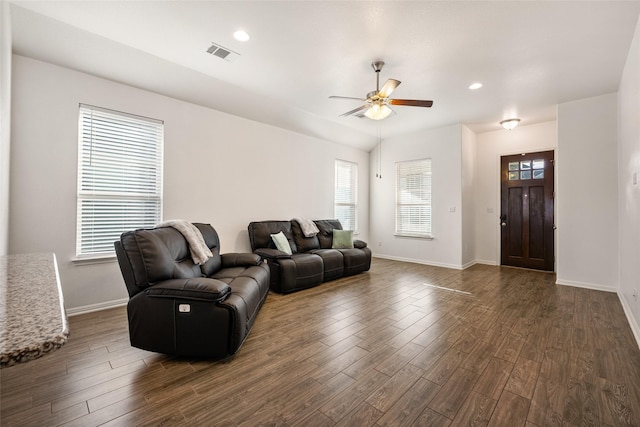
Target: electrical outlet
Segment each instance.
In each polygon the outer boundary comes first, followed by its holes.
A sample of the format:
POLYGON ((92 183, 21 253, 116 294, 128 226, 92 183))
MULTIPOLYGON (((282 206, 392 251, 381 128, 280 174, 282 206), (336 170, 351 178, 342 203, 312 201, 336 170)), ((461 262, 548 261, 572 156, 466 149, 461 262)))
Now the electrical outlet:
POLYGON ((382 242, 380 240, 378 243, 379 248, 380 247, 382 246, 382 242))

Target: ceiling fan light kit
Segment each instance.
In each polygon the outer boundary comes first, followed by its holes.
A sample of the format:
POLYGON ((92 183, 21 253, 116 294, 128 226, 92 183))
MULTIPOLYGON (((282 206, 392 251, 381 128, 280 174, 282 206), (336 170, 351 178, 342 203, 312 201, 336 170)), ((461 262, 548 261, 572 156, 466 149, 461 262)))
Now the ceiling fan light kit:
POLYGON ((339 96, 330 96, 330 98, 357 100, 366 102, 361 106, 340 115, 340 117, 348 116, 366 110, 363 114, 366 117, 373 120, 383 120, 394 112, 388 105, 412 106, 417 107, 431 107, 434 101, 426 100, 390 99, 389 95, 402 83, 398 80, 392 79, 388 79, 381 89, 379 86, 379 74, 385 63, 382 61, 374 61, 371 65, 376 73, 376 90, 368 93, 366 98, 362 98, 339 96))
POLYGON ((381 120, 387 117, 393 112, 392 109, 382 103, 375 103, 363 114, 368 118, 374 120, 381 120))
POLYGON ((515 118, 511 118, 513 119, 507 119, 503 120, 499 123, 503 128, 507 130, 511 130, 515 128, 519 123, 521 119, 515 118))

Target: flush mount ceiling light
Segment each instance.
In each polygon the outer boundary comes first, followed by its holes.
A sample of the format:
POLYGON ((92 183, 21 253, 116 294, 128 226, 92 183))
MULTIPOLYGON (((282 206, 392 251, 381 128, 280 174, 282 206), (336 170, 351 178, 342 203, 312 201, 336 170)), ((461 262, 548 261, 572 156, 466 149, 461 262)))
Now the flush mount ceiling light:
POLYGON ((233 35, 236 40, 243 42, 250 40, 250 36, 246 31, 242 30, 235 31, 233 35))
POLYGON ((476 83, 473 83, 467 88, 471 90, 476 90, 481 88, 483 85, 483 84, 479 82, 474 82, 476 83))
POLYGON ((503 120, 499 123, 503 128, 507 130, 511 130, 515 128, 519 123, 521 119, 515 118, 511 118, 513 119, 509 119, 503 120))

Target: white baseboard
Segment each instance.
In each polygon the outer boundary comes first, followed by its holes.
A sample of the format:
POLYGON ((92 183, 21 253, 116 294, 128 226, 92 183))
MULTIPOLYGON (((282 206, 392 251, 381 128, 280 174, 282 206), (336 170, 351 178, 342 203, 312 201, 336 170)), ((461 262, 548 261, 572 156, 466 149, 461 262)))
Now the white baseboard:
POLYGON ((488 265, 493 266, 497 266, 499 265, 496 261, 490 260, 476 260, 475 263, 478 264, 488 265))
POLYGON ((628 303, 623 294, 619 292, 617 292, 620 301, 626 316, 628 322, 631 328, 639 348, 640 348, 640 326, 634 317, 631 308, 628 303))
POLYGON ((454 269, 459 270, 464 270, 471 267, 476 264, 497 265, 492 261, 484 261, 474 260, 469 262, 462 265, 448 264, 422 260, 410 258, 399 257, 381 254, 375 254, 375 253, 371 255, 376 258, 386 259, 420 264, 425 265, 454 269))
POLYGON ((462 265, 462 270, 469 268, 478 263, 477 262, 476 260, 473 261, 471 261, 462 265))
POLYGON ((556 281, 556 285, 570 286, 589 289, 617 293, 617 289, 615 287, 604 285, 584 282, 572 281, 557 279, 556 281))
POLYGON ((441 263, 410 258, 399 257, 387 255, 379 254, 373 254, 372 257, 398 261, 407 262, 425 265, 454 269, 459 270, 463 270, 465 267, 461 265, 457 265, 441 263))
POLYGON ((94 304, 66 309, 67 316, 71 317, 74 316, 108 309, 113 308, 124 306, 128 303, 129 299, 127 298, 111 301, 94 304))

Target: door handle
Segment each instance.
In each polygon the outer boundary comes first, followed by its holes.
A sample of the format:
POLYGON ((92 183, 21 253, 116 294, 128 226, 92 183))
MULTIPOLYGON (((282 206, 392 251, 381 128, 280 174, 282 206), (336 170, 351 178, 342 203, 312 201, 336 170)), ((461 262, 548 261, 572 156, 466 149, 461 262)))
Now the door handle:
POLYGON ((501 221, 500 224, 502 227, 506 227, 507 224, 506 219, 507 221, 506 215, 501 215, 500 220, 501 221))

